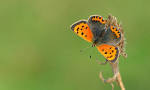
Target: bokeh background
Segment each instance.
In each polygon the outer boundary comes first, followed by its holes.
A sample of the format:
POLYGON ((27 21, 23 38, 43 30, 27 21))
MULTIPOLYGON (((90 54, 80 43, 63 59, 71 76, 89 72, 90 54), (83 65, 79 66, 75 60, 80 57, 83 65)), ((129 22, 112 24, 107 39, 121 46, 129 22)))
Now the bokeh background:
MULTIPOLYGON (((99 59, 99 61, 104 61, 104 59, 95 48, 90 48, 85 50, 81 54, 80 50, 84 49, 91 45, 74 34, 70 29, 70 25, 76 21, 82 19, 87 19, 90 15, 97 14, 102 16, 106 18, 110 13, 118 18, 118 19, 122 24, 125 32, 126 40, 126 51, 128 55, 127 60, 120 56, 120 69, 122 76, 123 81, 127 90, 150 90, 150 84, 149 86, 150 76, 150 57, 149 48, 150 44, 149 40, 150 32, 149 28, 150 28, 149 22, 150 20, 150 10, 149 0, 1 0, 0 3, 0 90, 111 90, 111 85, 102 83, 98 76, 100 71, 103 71, 105 78, 111 77, 113 74, 110 66, 109 65, 102 66, 97 64, 96 59, 99 59), (90 54, 93 58, 89 59, 90 54)), ((115 90, 120 90, 116 83, 115 85, 115 90)))

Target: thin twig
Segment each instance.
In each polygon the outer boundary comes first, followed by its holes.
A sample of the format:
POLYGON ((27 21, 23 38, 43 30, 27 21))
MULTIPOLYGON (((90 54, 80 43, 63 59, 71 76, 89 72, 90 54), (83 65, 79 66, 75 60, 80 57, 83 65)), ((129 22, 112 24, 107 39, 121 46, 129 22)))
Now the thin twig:
POLYGON ((123 85, 122 79, 119 71, 117 77, 116 81, 118 82, 121 89, 121 90, 125 90, 124 83, 123 85))
MULTIPOLYGON (((112 87, 112 90, 114 89, 114 87, 113 82, 116 81, 120 87, 122 89, 120 90, 125 90, 125 88, 122 80, 121 75, 119 71, 119 65, 118 67, 119 61, 120 60, 118 60, 114 63, 109 62, 112 68, 112 69, 114 76, 105 80, 103 77, 102 72, 100 72, 99 77, 104 83, 110 83, 112 87)), ((116 45, 119 49, 120 52, 119 53, 118 59, 119 58, 120 55, 124 56, 126 59, 127 55, 125 52, 124 47, 125 41, 123 29, 121 24, 118 24, 116 17, 115 17, 111 15, 109 15, 107 21, 106 27, 107 29, 110 25, 114 25, 118 27, 120 31, 122 36, 121 35, 121 39, 120 42, 116 45)))
POLYGON ((100 72, 99 77, 104 83, 108 83, 111 84, 112 88, 112 90, 114 89, 114 87, 113 82, 116 81, 119 85, 121 89, 121 90, 125 90, 124 84, 123 84, 119 70, 118 64, 118 60, 116 63, 109 63, 111 64, 114 75, 113 77, 106 79, 103 78, 102 72, 100 72))

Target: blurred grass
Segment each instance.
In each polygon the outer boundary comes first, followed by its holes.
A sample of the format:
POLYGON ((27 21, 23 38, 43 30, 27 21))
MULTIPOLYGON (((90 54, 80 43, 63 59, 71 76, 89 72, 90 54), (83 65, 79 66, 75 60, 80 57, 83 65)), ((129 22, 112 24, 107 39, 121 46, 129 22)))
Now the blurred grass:
MULTIPOLYGON (((112 89, 110 85, 105 85, 100 81, 98 77, 99 71, 104 71, 105 78, 112 76, 111 67, 110 69, 109 65, 103 66, 99 66, 95 61, 96 58, 104 62, 104 58, 99 54, 95 48, 89 49, 82 53, 78 51, 90 45, 90 44, 75 35, 70 29, 70 25, 76 21, 82 19, 87 19, 90 15, 97 14, 106 17, 110 13, 118 18, 120 22, 122 22, 126 36, 126 50, 128 54, 128 57, 125 61, 121 56, 120 61, 120 68, 123 80, 127 89, 128 90, 139 90, 143 89, 146 90, 150 89, 150 87, 148 84, 150 80, 149 75, 150 75, 149 66, 150 61, 149 48, 150 43, 149 40, 150 31, 149 30, 149 22, 150 18, 149 5, 150 1, 146 0, 104 0, 82 0, 84 1, 76 0, 12 0, 0 1, 0 38, 1 44, 0 51, 0 90, 60 90, 58 89, 65 90, 108 90, 112 89), (92 54, 92 60, 88 59, 91 52, 92 54)), ((115 90, 120 90, 119 87, 115 87, 115 90)))

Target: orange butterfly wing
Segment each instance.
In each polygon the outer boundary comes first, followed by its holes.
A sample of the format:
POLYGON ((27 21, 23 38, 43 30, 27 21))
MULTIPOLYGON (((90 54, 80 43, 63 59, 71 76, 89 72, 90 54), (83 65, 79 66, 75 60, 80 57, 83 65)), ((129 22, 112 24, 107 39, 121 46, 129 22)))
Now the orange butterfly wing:
POLYGON ((103 44, 98 46, 97 47, 98 51, 109 61, 114 62, 117 60, 119 53, 119 51, 117 47, 111 45, 103 44))
POLYGON ((114 36, 115 35, 117 39, 120 38, 121 38, 121 34, 119 30, 119 26, 118 28, 114 26, 111 25, 110 28, 112 32, 113 34, 114 32, 114 36))
POLYGON ((92 42, 93 35, 87 23, 87 21, 82 21, 84 20, 80 21, 79 21, 72 25, 71 28, 76 34, 85 40, 89 42, 92 42))

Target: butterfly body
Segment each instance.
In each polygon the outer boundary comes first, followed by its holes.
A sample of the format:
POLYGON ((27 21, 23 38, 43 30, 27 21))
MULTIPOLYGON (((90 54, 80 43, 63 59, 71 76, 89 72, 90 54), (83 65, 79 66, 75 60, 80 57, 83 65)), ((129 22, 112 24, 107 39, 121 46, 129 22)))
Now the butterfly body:
POLYGON ((81 37, 85 40, 92 43, 92 44, 96 46, 98 50, 106 59, 107 60, 113 62, 115 62, 117 59, 119 54, 119 50, 117 46, 118 42, 119 43, 121 39, 121 32, 120 32, 118 27, 117 26, 112 24, 113 25, 108 25, 107 22, 107 20, 104 20, 103 17, 96 15, 92 16, 90 16, 88 20, 89 21, 83 20, 79 21, 72 25, 71 28, 77 35, 81 37))

